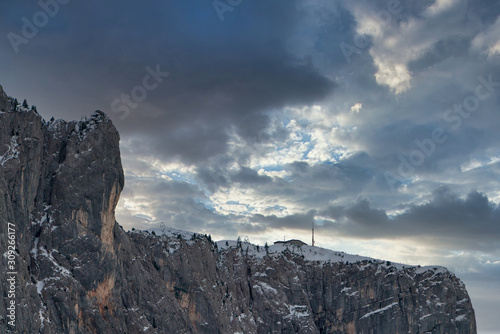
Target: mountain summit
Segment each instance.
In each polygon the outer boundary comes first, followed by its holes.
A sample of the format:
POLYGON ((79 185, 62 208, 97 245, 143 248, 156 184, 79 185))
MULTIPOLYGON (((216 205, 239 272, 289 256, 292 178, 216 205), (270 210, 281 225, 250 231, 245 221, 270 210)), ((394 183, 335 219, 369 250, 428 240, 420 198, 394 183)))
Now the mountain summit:
POLYGON ((214 242, 207 236, 175 230, 125 232, 115 220, 115 211, 124 183, 119 147, 119 135, 109 118, 102 111, 80 121, 44 120, 34 110, 18 105, 13 98, 8 98, 0 87, 0 188, 4 194, 0 199, 0 232, 1 272, 0 333, 444 333, 476 333, 475 314, 464 284, 453 274, 441 267, 413 267, 336 252, 316 247, 279 244, 266 247, 231 241, 214 242))

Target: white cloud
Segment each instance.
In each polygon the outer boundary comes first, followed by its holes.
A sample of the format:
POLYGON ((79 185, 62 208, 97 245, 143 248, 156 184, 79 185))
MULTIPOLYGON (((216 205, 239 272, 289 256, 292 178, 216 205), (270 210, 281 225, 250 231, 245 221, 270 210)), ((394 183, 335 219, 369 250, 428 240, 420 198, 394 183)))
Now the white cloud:
POLYGON ((389 86, 393 91, 396 95, 404 92, 411 88, 411 76, 410 72, 405 64, 395 63, 397 64, 387 62, 376 56, 374 58, 375 63, 378 68, 378 70, 375 76, 377 83, 389 86))
POLYGON ((362 103, 358 103, 360 102, 356 103, 352 106, 351 105, 350 111, 352 112, 359 113, 361 111, 362 107, 362 103))
POLYGON ((435 16, 441 14, 446 11, 451 9, 455 5, 460 1, 454 0, 436 0, 433 4, 426 9, 425 14, 427 16, 435 16))
POLYGON ((484 31, 480 33, 473 39, 472 44, 472 50, 486 53, 489 57, 490 56, 500 55, 500 15, 494 24, 484 31))
MULTIPOLYGON (((449 36, 460 34, 460 30, 454 29, 455 23, 444 17, 451 11, 461 11, 464 7, 464 0, 437 0, 434 4, 427 8, 421 18, 410 17, 405 20, 398 21, 396 14, 385 11, 389 16, 381 16, 377 10, 369 10, 366 6, 352 5, 352 12, 356 19, 357 25, 356 31, 358 35, 368 35, 372 37, 372 45, 369 51, 377 68, 375 75, 376 82, 380 85, 388 86, 394 94, 399 95, 409 90, 412 86, 412 74, 408 67, 409 63, 417 59, 430 50, 435 43, 449 36), (428 33, 431 28, 433 33, 428 33)), ((456 14, 453 19, 457 20, 456 14)))

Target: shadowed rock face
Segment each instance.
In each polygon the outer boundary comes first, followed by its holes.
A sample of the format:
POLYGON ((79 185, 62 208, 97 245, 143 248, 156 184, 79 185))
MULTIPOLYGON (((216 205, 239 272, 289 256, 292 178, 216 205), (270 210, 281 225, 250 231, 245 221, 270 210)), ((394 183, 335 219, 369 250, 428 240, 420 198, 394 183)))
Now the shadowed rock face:
MULTIPOLYGON (((0 253, 6 254, 8 247, 8 222, 15 226, 16 327, 9 326, 7 270, 0 271, 0 333, 356 333, 476 333, 474 313, 464 285, 453 274, 441 269, 420 270, 414 267, 400 268, 369 260, 347 264, 341 261, 309 261, 292 249, 266 254, 264 250, 247 252, 239 247, 219 247, 205 236, 152 235, 146 232, 125 232, 115 221, 114 211, 124 184, 119 148, 119 135, 107 116, 99 112, 79 122, 45 121, 35 112, 14 105, 0 88, 0 253)), ((8 255, 1 258, 2 269, 7 267, 8 255)))

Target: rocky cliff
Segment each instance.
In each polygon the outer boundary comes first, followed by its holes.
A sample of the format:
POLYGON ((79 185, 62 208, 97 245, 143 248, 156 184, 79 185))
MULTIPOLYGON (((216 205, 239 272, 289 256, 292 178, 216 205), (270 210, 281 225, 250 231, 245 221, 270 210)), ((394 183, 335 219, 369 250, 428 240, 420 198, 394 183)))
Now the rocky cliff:
POLYGON ((125 232, 115 220, 114 211, 124 184, 119 148, 119 135, 108 117, 100 112, 78 122, 45 121, 33 110, 16 105, 0 88, 0 206, 0 250, 2 254, 0 278, 0 333, 476 333, 474 312, 465 287, 457 277, 443 268, 426 268, 408 267, 307 246, 297 247, 277 245, 266 248, 238 242, 212 242, 208 237, 180 231, 165 230, 154 233, 139 231, 125 232))

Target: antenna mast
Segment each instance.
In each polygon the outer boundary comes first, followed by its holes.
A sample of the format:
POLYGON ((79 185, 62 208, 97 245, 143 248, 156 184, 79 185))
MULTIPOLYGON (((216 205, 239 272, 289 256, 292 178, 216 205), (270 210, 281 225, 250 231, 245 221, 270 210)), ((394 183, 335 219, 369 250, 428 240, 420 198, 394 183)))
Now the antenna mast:
POLYGON ((312 245, 313 247, 315 243, 314 238, 314 219, 312 222, 312 245))

